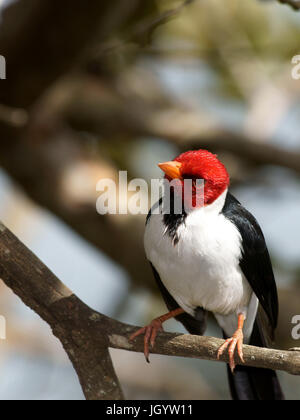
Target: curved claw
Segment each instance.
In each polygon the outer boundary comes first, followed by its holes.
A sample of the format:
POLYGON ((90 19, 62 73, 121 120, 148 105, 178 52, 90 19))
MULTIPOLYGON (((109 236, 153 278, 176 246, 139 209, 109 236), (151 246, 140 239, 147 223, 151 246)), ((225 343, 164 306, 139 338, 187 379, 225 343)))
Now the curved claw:
POLYGON ((229 365, 232 372, 233 373, 235 369, 236 365, 234 358, 236 348, 241 361, 245 363, 243 356, 243 349, 242 351, 243 343, 243 333, 241 329, 238 329, 234 334, 232 338, 227 339, 224 344, 220 347, 218 351, 217 357, 218 361, 219 359, 224 352, 228 347, 229 346, 228 352, 229 354, 229 365))
POLYGON ((154 347, 156 338, 159 331, 163 331, 162 322, 160 319, 154 319, 149 325, 142 328, 137 331, 130 336, 129 340, 131 341, 133 340, 140 335, 144 334, 144 354, 147 362, 150 363, 149 356, 150 353, 149 348, 149 342, 151 346, 152 349, 154 347))

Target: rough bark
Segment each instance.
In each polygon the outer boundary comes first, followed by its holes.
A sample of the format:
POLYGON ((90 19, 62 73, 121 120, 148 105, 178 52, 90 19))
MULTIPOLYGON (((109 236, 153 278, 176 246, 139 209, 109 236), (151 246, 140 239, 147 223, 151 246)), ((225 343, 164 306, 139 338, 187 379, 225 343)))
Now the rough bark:
MULTIPOLYGON (((0 276, 7 286, 46 322, 50 325, 54 335, 60 340, 76 371, 86 398, 90 400, 118 400, 123 398, 122 391, 109 354, 109 347, 131 351, 143 352, 143 340, 141 336, 133 342, 128 341, 130 334, 137 328, 117 321, 95 311, 87 306, 76 296, 27 248, 2 224, 0 224, 0 276)), ((164 333, 159 333, 153 353, 174 356, 198 358, 217 361, 217 350, 224 341, 216 338, 164 333)), ((296 349, 292 351, 286 351, 244 346, 244 352, 245 364, 249 366, 269 368, 288 372, 295 375, 300 375, 300 352, 296 349)), ((225 353, 220 359, 224 362, 228 362, 228 357, 225 353)))

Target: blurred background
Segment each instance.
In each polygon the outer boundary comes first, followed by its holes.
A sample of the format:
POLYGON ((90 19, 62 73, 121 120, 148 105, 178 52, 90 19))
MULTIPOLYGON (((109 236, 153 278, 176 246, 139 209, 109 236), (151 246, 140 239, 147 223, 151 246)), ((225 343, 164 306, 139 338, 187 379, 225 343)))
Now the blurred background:
MULTIPOLYGON (((145 258, 142 241, 145 217, 141 215, 101 216, 96 213, 96 182, 102 178, 117 178, 119 170, 127 170, 130 177, 149 179, 160 176, 156 162, 173 159, 179 152, 194 148, 206 148, 218 154, 231 172, 233 192, 255 215, 263 226, 273 259, 280 295, 281 310, 276 346, 283 349, 300 346, 291 336, 291 318, 300 312, 300 248, 298 239, 300 228, 300 81, 292 78, 292 57, 300 53, 300 13, 276 1, 202 0, 187 1, 163 0, 101 0, 80 1, 34 0, 0 1, 0 54, 6 58, 7 80, 0 80, 0 219, 68 286, 85 302, 101 312, 125 322, 142 325, 166 311, 145 258)), ((76 375, 61 346, 44 323, 1 283, 0 312, 7 319, 7 341, 0 341, 0 399, 84 399, 76 375)), ((145 363, 143 355, 113 350, 113 361, 128 399, 229 399, 225 365, 204 361, 152 356, 150 367, 145 363)), ((300 378, 279 374, 288 399, 300 400, 300 378)), ((220 332, 212 318, 206 334, 220 336, 220 332)), ((180 325, 171 320, 166 327, 170 331, 183 331, 180 325)))

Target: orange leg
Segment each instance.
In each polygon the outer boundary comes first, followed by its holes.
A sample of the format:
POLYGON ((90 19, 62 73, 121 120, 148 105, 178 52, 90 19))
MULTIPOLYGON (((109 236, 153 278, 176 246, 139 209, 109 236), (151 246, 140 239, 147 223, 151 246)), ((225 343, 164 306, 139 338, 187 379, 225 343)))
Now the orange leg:
POLYGON ((144 334, 144 354, 147 362, 149 363, 149 341, 152 348, 154 347, 157 334, 159 331, 163 331, 163 327, 162 325, 164 322, 181 314, 184 313, 184 310, 180 308, 172 311, 166 314, 155 319, 147 326, 140 329, 134 333, 130 336, 129 340, 134 340, 138 335, 144 334))
POLYGON ((239 314, 238 317, 238 328, 235 333, 234 333, 232 338, 227 339, 223 345, 219 348, 217 358, 219 359, 220 357, 227 348, 229 346, 228 352, 229 354, 229 363, 231 371, 234 372, 236 366, 234 358, 234 355, 236 347, 237 347, 238 354, 242 362, 244 363, 243 353, 242 349, 243 343, 243 329, 245 318, 244 314, 239 314))

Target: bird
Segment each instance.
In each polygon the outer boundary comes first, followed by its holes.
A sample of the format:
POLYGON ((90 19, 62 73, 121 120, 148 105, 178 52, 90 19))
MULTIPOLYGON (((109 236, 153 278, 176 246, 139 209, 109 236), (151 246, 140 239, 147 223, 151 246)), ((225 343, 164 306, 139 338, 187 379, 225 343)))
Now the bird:
POLYGON ((225 341, 217 353, 218 360, 224 352, 228 351, 229 359, 227 370, 232 400, 285 400, 276 372, 272 370, 244 366, 243 345, 247 344, 266 348, 273 340, 278 318, 278 294, 270 256, 262 230, 256 219, 230 192, 230 176, 225 166, 216 155, 207 150, 200 149, 184 152, 171 161, 158 164, 163 173, 165 181, 173 185, 168 196, 170 202, 169 211, 165 211, 164 196, 151 208, 147 217, 144 238, 144 245, 146 256, 152 268, 155 279, 169 312, 155 319, 148 325, 135 331, 129 338, 133 340, 140 335, 144 335, 144 354, 149 363, 150 348, 154 348, 157 335, 163 328, 163 323, 173 317, 182 324, 190 334, 203 335, 206 329, 208 313, 212 313, 222 330, 225 341), (177 202, 182 203, 182 212, 175 209, 177 202), (201 181, 202 188, 196 188, 201 181), (186 187, 188 181, 191 188, 186 187))

